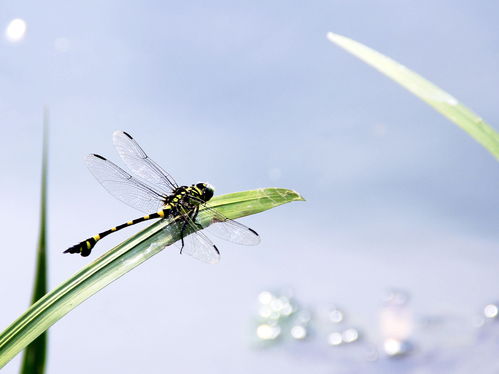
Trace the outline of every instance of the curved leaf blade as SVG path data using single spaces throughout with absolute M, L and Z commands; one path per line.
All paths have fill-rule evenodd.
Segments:
M 499 160 L 499 134 L 479 116 L 463 105 L 458 100 L 448 93 L 414 72 L 390 58 L 360 43 L 346 37 L 330 32 L 326 36 L 332 42 L 341 47 L 395 81 L 418 97 L 464 130 L 491 153 Z
M 109 284 L 176 241 L 180 239 L 175 219 L 158 221 L 107 252 L 47 294 L 33 305 L 4 331 L 0 335 L 0 369 L 32 341 L 65 315 L 85 300 Z M 297 192 L 279 188 L 267 188 L 259 190 L 240 192 L 214 197 L 210 202 L 210 206 L 218 210 L 230 219 L 235 219 L 252 214 L 256 214 L 289 202 L 304 200 Z

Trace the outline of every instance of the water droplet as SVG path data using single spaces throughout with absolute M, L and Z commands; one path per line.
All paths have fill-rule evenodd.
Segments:
M 284 305 L 283 301 L 280 299 L 275 299 L 271 301 L 270 306 L 272 309 L 273 310 L 279 312 L 281 311 Z
M 328 343 L 333 346 L 337 346 L 341 345 L 343 341 L 342 336 L 342 334 L 338 332 L 333 332 L 328 335 Z
M 261 317 L 266 319 L 271 317 L 272 311 L 269 306 L 265 305 L 262 305 L 259 310 L 259 314 Z
M 358 340 L 359 338 L 359 333 L 357 329 L 353 328 L 348 328 L 350 329 L 346 329 L 342 334 L 342 340 L 346 343 L 352 343 Z
M 405 355 L 409 353 L 411 349 L 411 346 L 409 342 L 390 338 L 391 339 L 386 339 L 383 346 L 385 353 L 390 357 L 397 357 Z
M 307 330 L 304 326 L 298 325 L 294 326 L 293 326 L 291 330 L 291 335 L 294 339 L 299 340 L 306 338 L 307 334 Z
M 490 319 L 497 318 L 499 310 L 498 309 L 497 305 L 493 304 L 489 304 L 484 307 L 484 313 L 485 317 Z
M 257 337 L 261 339 L 262 340 L 273 340 L 277 338 L 280 335 L 281 331 L 280 327 L 278 326 L 267 324 L 262 324 L 257 327 L 256 332 Z
M 268 304 L 272 301 L 273 297 L 272 293 L 267 291 L 264 291 L 259 294 L 258 299 L 261 304 Z
M 331 322 L 335 323 L 339 323 L 343 321 L 344 317 L 343 312 L 337 309 L 331 309 L 329 313 L 329 318 Z

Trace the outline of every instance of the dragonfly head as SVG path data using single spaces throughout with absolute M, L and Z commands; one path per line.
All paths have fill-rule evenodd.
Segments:
M 198 183 L 195 185 L 201 194 L 201 198 L 204 202 L 208 201 L 213 197 L 214 193 L 214 187 L 211 185 L 207 183 Z

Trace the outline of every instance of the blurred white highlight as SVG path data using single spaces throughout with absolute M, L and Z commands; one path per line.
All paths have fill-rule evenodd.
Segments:
M 484 313 L 485 317 L 490 319 L 495 318 L 498 316 L 499 311 L 498 307 L 494 304 L 488 304 L 484 309 Z
M 13 19 L 8 25 L 5 32 L 5 35 L 8 41 L 13 42 L 13 43 L 21 41 L 24 37 L 27 29 L 27 25 L 25 21 L 19 18 L 15 19 Z

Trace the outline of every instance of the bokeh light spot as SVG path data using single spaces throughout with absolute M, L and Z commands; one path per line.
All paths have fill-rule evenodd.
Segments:
M 24 37 L 27 29 L 27 25 L 25 21 L 21 19 L 17 18 L 18 19 L 13 19 L 8 25 L 6 29 L 5 34 L 6 38 L 11 42 L 17 42 L 21 41 Z
M 486 306 L 485 305 L 484 312 L 485 317 L 492 319 L 492 318 L 496 318 L 498 315 L 499 311 L 497 306 L 493 304 L 490 304 Z

